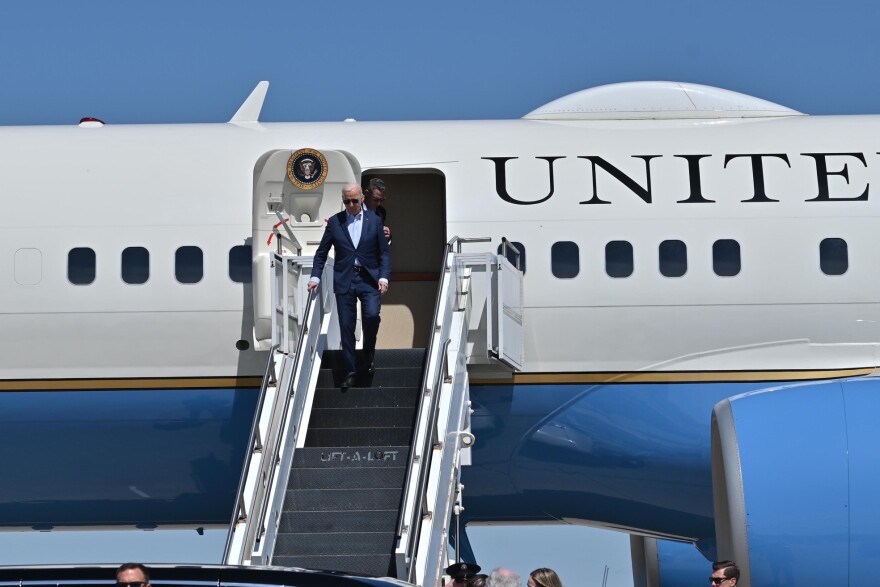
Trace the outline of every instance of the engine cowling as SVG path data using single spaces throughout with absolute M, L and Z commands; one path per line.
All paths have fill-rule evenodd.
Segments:
M 738 395 L 717 403 L 712 418 L 712 473 L 718 558 L 736 561 L 742 573 L 738 586 L 796 585 L 802 587 L 876 583 L 877 566 L 880 561 L 880 455 L 875 414 L 880 413 L 880 378 L 863 378 L 784 386 Z

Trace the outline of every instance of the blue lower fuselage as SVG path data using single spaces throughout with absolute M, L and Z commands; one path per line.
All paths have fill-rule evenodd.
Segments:
M 742 382 L 734 383 L 687 383 L 472 385 L 474 449 L 472 466 L 463 469 L 467 521 L 577 521 L 691 540 L 714 541 L 710 435 L 712 407 L 722 399 L 781 383 Z M 258 389 L 222 389 L 29 391 L 0 393 L 0 457 L 8 474 L 0 475 L 0 526 L 150 524 L 218 525 L 228 523 L 255 407 Z

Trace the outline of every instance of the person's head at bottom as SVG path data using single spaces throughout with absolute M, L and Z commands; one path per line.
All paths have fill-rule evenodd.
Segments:
M 713 571 L 710 577 L 710 584 L 715 587 L 733 587 L 737 584 L 740 574 L 738 567 L 731 561 L 717 561 L 712 564 Z
M 487 587 L 522 587 L 522 580 L 519 574 L 509 569 L 499 567 L 493 570 L 487 581 Z
M 150 587 L 150 575 L 149 570 L 145 565 L 138 563 L 125 563 L 118 568 L 116 572 L 116 587 Z
M 445 573 L 451 577 L 453 581 L 453 585 L 457 587 L 464 587 L 468 585 L 468 581 L 474 577 L 481 570 L 480 566 L 473 563 L 456 563 L 446 568 Z
M 527 585 L 527 587 L 563 587 L 562 583 L 556 572 L 548 568 L 538 568 L 531 572 Z

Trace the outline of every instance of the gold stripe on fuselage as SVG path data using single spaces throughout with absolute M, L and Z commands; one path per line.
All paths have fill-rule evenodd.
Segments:
M 39 390 L 54 391 L 111 390 L 159 390 L 174 389 L 243 388 L 261 387 L 262 377 L 216 377 L 194 378 L 148 378 L 144 379 L 130 378 L 84 379 L 54 379 L 0 380 L 0 391 L 35 391 Z
M 509 378 L 475 378 L 470 380 L 470 385 L 515 385 L 570 384 L 651 383 L 715 383 L 738 382 L 770 382 L 820 380 L 864 376 L 876 372 L 874 367 L 822 370 L 736 371 L 699 371 L 604 372 L 534 373 L 518 373 Z M 261 387 L 261 377 L 252 377 L 155 378 L 54 379 L 0 380 L 0 391 L 23 391 L 38 390 L 57 391 L 106 390 L 144 390 L 230 388 L 245 388 Z
M 509 378 L 474 378 L 469 382 L 473 385 L 526 385 L 549 384 L 599 384 L 622 383 L 717 383 L 740 382 L 770 382 L 820 380 L 862 376 L 876 372 L 876 367 L 822 370 L 736 371 L 662 371 L 640 372 L 588 372 L 566 373 L 517 373 Z

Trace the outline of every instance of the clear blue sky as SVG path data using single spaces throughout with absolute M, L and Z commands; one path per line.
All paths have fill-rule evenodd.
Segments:
M 82 116 L 97 116 L 108 123 L 211 122 L 227 121 L 259 80 L 271 81 L 262 121 L 446 119 L 516 118 L 553 99 L 594 85 L 637 80 L 677 80 L 713 85 L 761 97 L 810 114 L 880 113 L 880 80 L 875 63 L 880 47 L 880 3 L 875 0 L 802 1 L 616 0 L 612 2 L 491 0 L 441 2 L 326 0 L 320 2 L 196 0 L 5 1 L 0 26 L 0 125 L 76 124 Z M 610 587 L 630 586 L 625 536 L 600 534 L 585 528 L 476 529 L 473 545 L 486 568 L 506 563 L 524 572 L 541 565 L 556 566 L 569 586 L 599 585 L 606 561 L 612 568 Z M 132 545 L 108 533 L 88 543 L 55 535 L 0 535 L 0 563 L 79 560 L 170 559 L 158 546 L 177 548 L 169 536 Z M 210 557 L 212 536 L 196 539 L 187 533 L 183 543 L 198 544 L 196 557 Z
M 111 123 L 206 122 L 227 120 L 258 81 L 269 80 L 272 85 L 264 109 L 264 121 L 339 120 L 351 116 L 362 120 L 516 118 L 542 104 L 573 91 L 612 82 L 661 79 L 702 83 L 751 94 L 809 113 L 880 113 L 880 81 L 872 64 L 877 56 L 880 4 L 867 0 L 837 2 L 744 0 L 735 3 L 700 0 L 617 0 L 613 2 L 490 0 L 475 2 L 417 2 L 396 0 L 297 2 L 291 1 L 159 0 L 31 1 L 4 2 L 0 30 L 1 124 L 70 124 L 89 114 Z

